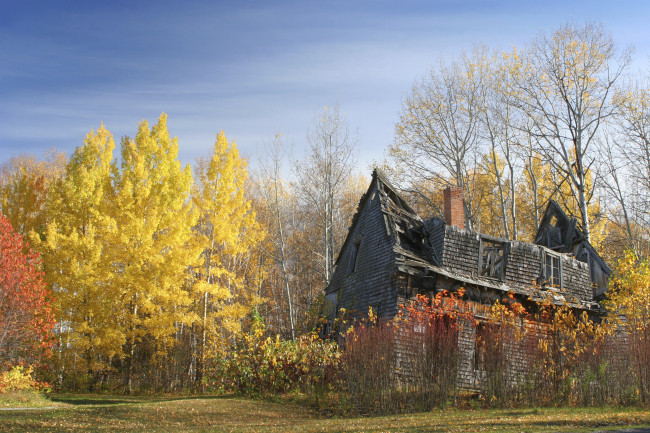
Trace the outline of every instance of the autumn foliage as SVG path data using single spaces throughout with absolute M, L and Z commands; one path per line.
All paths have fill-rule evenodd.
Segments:
M 206 382 L 210 387 L 216 390 L 235 392 L 247 395 L 277 394 L 292 392 L 303 392 L 309 394 L 318 394 L 331 387 L 340 364 L 341 353 L 335 342 L 322 340 L 314 333 L 306 334 L 294 341 L 280 339 L 278 335 L 271 337 L 267 332 L 260 316 L 254 312 L 252 329 L 241 336 L 229 352 L 220 357 L 213 357 Z
M 342 353 L 338 387 L 345 394 L 352 412 L 369 414 L 390 413 L 418 410 L 429 410 L 449 404 L 456 390 L 459 355 L 459 332 L 474 326 L 473 315 L 460 294 L 444 292 L 432 298 L 420 296 L 408 303 L 400 306 L 398 316 L 392 321 L 378 319 L 372 310 L 361 320 L 355 320 L 354 314 L 346 313 L 338 326 L 342 329 L 341 344 Z
M 648 260 L 642 260 L 633 252 L 627 251 L 623 260 L 621 260 L 617 274 L 614 276 L 606 305 L 611 311 L 617 330 L 617 335 L 626 341 L 626 361 L 629 365 L 631 370 L 627 380 L 631 386 L 637 389 L 638 397 L 642 402 L 646 403 L 650 401 L 650 264 Z
M 39 356 L 48 351 L 52 345 L 51 333 L 54 326 L 54 318 L 50 303 L 50 298 L 40 271 L 40 258 L 38 254 L 30 250 L 27 254 L 23 253 L 24 244 L 22 236 L 15 233 L 7 218 L 0 214 L 0 371 L 4 371 L 9 365 L 19 362 L 35 362 Z

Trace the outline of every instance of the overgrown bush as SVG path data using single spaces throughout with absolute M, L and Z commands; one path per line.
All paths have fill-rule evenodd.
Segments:
M 485 405 L 497 407 L 525 406 L 630 404 L 634 401 L 632 377 L 626 358 L 630 348 L 620 334 L 615 336 L 616 326 L 608 322 L 597 323 L 589 319 L 586 312 L 579 314 L 567 306 L 557 306 L 547 302 L 536 304 L 534 313 L 527 312 L 520 304 L 512 303 L 507 306 L 498 302 L 491 308 L 491 318 L 478 324 L 476 339 L 479 388 L 483 394 Z
M 331 383 L 341 355 L 335 342 L 320 339 L 315 332 L 299 337 L 295 342 L 282 340 L 277 335 L 274 339 L 265 335 L 263 322 L 258 317 L 250 333 L 243 336 L 230 352 L 224 356 L 213 360 L 213 365 L 207 376 L 208 386 L 216 390 L 241 393 L 248 395 L 284 393 L 298 391 L 307 393 L 320 392 Z
M 341 339 L 342 343 L 342 355 L 335 384 L 337 389 L 348 397 L 352 405 L 351 410 L 355 412 L 370 413 L 380 413 L 393 412 L 401 402 L 396 398 L 397 384 L 399 380 L 397 369 L 397 354 L 396 339 L 398 331 L 394 324 L 386 321 L 375 321 L 371 320 L 352 325 Z
M 624 340 L 627 354 L 627 364 L 631 367 L 626 377 L 631 381 L 638 399 L 643 403 L 650 403 L 650 261 L 641 259 L 629 250 L 618 264 L 617 270 L 610 282 L 610 288 L 605 306 L 610 310 L 612 320 L 617 328 L 619 340 Z
M 419 410 L 429 410 L 435 407 L 441 407 L 450 402 L 456 388 L 459 347 L 458 335 L 464 323 L 471 327 L 473 322 L 471 312 L 458 296 L 442 293 L 433 299 L 421 296 L 407 305 L 401 305 L 398 317 L 392 322 L 377 320 L 371 309 L 367 320 L 357 322 L 348 328 L 342 337 L 342 355 L 339 371 L 338 389 L 347 395 L 353 404 L 353 411 L 359 413 L 390 413 Z
M 627 404 L 643 401 L 638 384 L 640 375 L 634 372 L 626 358 L 639 349 L 639 344 L 628 344 L 632 336 L 619 326 L 608 322 L 597 323 L 567 306 L 557 306 L 548 302 L 536 304 L 528 311 L 511 296 L 501 303 L 493 305 L 488 316 L 476 320 L 469 305 L 462 300 L 462 291 L 457 294 L 442 293 L 432 299 L 421 296 L 401 307 L 396 318 L 391 321 L 378 320 L 371 309 L 366 317 L 353 319 L 344 314 L 337 325 L 338 344 L 310 334 L 292 342 L 266 336 L 260 319 L 255 321 L 252 332 L 244 336 L 227 355 L 214 361 L 208 385 L 221 390 L 251 395 L 302 392 L 321 409 L 342 413 L 379 414 L 420 411 L 455 404 L 472 389 L 480 393 L 479 404 L 488 407 Z
M 606 320 L 599 322 L 590 319 L 585 312 L 580 313 L 568 306 L 543 302 L 532 305 L 529 312 L 511 296 L 504 302 L 492 306 L 489 316 L 476 321 L 465 303 L 459 297 L 442 294 L 431 300 L 422 296 L 402 309 L 397 318 L 391 322 L 377 321 L 373 316 L 350 327 L 344 336 L 337 388 L 349 398 L 358 413 L 388 413 L 429 409 L 457 402 L 458 395 L 472 389 L 479 391 L 481 405 L 491 407 L 542 406 L 557 405 L 590 406 L 630 404 L 644 401 L 642 387 L 644 370 L 634 372 L 634 368 L 649 351 L 642 333 L 626 331 L 626 327 Z M 473 334 L 475 347 L 460 347 L 472 341 Z
M 3 394 L 16 391 L 36 391 L 49 390 L 49 385 L 46 383 L 38 381 L 33 378 L 33 370 L 32 366 L 25 367 L 21 366 L 14 366 L 14 367 L 0 374 L 0 394 Z

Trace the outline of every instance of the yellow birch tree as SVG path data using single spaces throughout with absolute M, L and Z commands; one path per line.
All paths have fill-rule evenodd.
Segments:
M 114 295 L 111 290 L 113 271 L 103 255 L 105 251 L 105 241 L 115 230 L 114 220 L 110 216 L 110 203 L 112 195 L 111 173 L 115 168 L 113 161 L 114 139 L 102 124 L 96 132 L 92 131 L 86 135 L 83 146 L 77 148 L 66 167 L 64 176 L 54 182 L 50 189 L 47 210 L 51 220 L 47 225 L 43 238 L 35 231 L 31 231 L 31 239 L 37 249 L 41 251 L 47 281 L 53 290 L 55 299 L 54 308 L 58 325 L 59 350 L 58 367 L 66 371 L 75 369 L 75 365 L 69 364 L 77 357 L 84 361 L 78 366 L 88 372 L 92 389 L 95 374 L 109 364 L 112 356 L 120 353 L 124 339 L 116 330 L 112 321 Z
M 242 263 L 247 261 L 250 249 L 262 240 L 263 234 L 251 209 L 251 202 L 244 197 L 244 187 L 247 177 L 247 166 L 234 141 L 230 144 L 222 131 L 218 134 L 211 157 L 199 159 L 196 172 L 196 183 L 192 192 L 193 202 L 200 214 L 199 223 L 196 229 L 203 252 L 200 266 L 195 269 L 196 280 L 193 290 L 199 314 L 200 346 L 197 358 L 197 382 L 201 383 L 209 346 L 221 351 L 225 336 L 239 333 L 242 319 L 250 314 L 252 308 L 261 302 L 254 289 L 255 284 L 245 278 L 241 271 Z
M 135 139 L 124 137 L 121 144 L 122 170 L 114 176 L 114 184 L 117 191 L 113 210 L 117 229 L 111 241 L 115 291 L 118 295 L 115 301 L 118 309 L 114 325 L 119 328 L 125 339 L 126 379 L 127 392 L 131 391 L 135 357 L 138 346 L 144 339 L 152 339 L 159 355 L 164 355 L 173 345 L 177 322 L 192 322 L 185 314 L 192 301 L 189 291 L 189 268 L 197 264 L 201 249 L 191 232 L 197 221 L 197 214 L 189 200 L 192 183 L 192 173 L 189 165 L 182 169 L 178 158 L 178 139 L 170 138 L 166 124 L 167 115 L 163 113 L 150 130 L 147 120 L 140 123 Z
M 631 367 L 631 371 L 638 386 L 641 401 L 647 403 L 650 399 L 650 263 L 646 260 L 641 260 L 631 251 L 626 251 L 625 256 L 618 264 L 615 274 L 609 283 L 608 299 L 603 303 L 609 311 L 610 317 L 627 335 L 625 348 L 628 352 L 628 357 Z

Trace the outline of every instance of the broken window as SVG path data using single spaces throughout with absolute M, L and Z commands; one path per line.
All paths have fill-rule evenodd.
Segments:
M 482 235 L 480 240 L 478 274 L 481 276 L 503 280 L 505 275 L 506 264 L 508 251 L 508 243 L 497 238 Z
M 561 263 L 560 256 L 551 253 L 546 250 L 544 256 L 543 254 L 542 269 L 543 276 L 542 280 L 544 285 L 548 285 L 560 288 L 562 287 L 562 268 Z
M 355 272 L 357 263 L 358 255 L 361 240 L 357 240 L 353 245 L 350 256 L 349 269 L 349 273 L 351 273 Z

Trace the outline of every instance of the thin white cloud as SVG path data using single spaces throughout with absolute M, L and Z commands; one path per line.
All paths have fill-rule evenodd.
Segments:
M 256 143 L 274 134 L 277 128 L 290 132 L 297 146 L 301 145 L 315 106 L 320 108 L 338 97 L 352 127 L 359 126 L 363 138 L 362 167 L 371 159 L 378 159 L 391 138 L 402 96 L 441 54 L 451 58 L 478 41 L 507 49 L 514 41 L 520 46 L 541 27 L 547 30 L 569 19 L 568 7 L 561 2 L 525 7 L 519 2 L 447 2 L 394 4 L 387 2 L 348 3 L 270 2 L 261 7 L 243 6 L 239 3 L 211 6 L 196 2 L 183 6 L 162 3 L 154 9 L 125 3 L 116 8 L 57 12 L 57 20 L 21 15 L 21 23 L 8 26 L 0 23 L 0 127 L 0 161 L 17 153 L 56 146 L 70 152 L 81 143 L 85 133 L 103 121 L 115 136 L 134 135 L 139 120 L 155 121 L 162 111 L 167 112 L 170 132 L 179 137 L 181 159 L 186 163 L 209 151 L 219 130 L 224 129 L 229 139 L 236 138 L 244 153 L 254 153 Z M 574 19 L 602 18 L 606 25 L 625 27 L 622 43 L 635 42 L 645 34 L 645 20 L 632 15 L 621 21 L 621 6 L 596 5 L 592 2 L 575 2 L 575 8 L 591 5 L 591 15 Z M 645 58 L 647 39 L 646 35 L 637 57 Z M 25 30 L 28 25 L 43 25 L 40 31 Z

